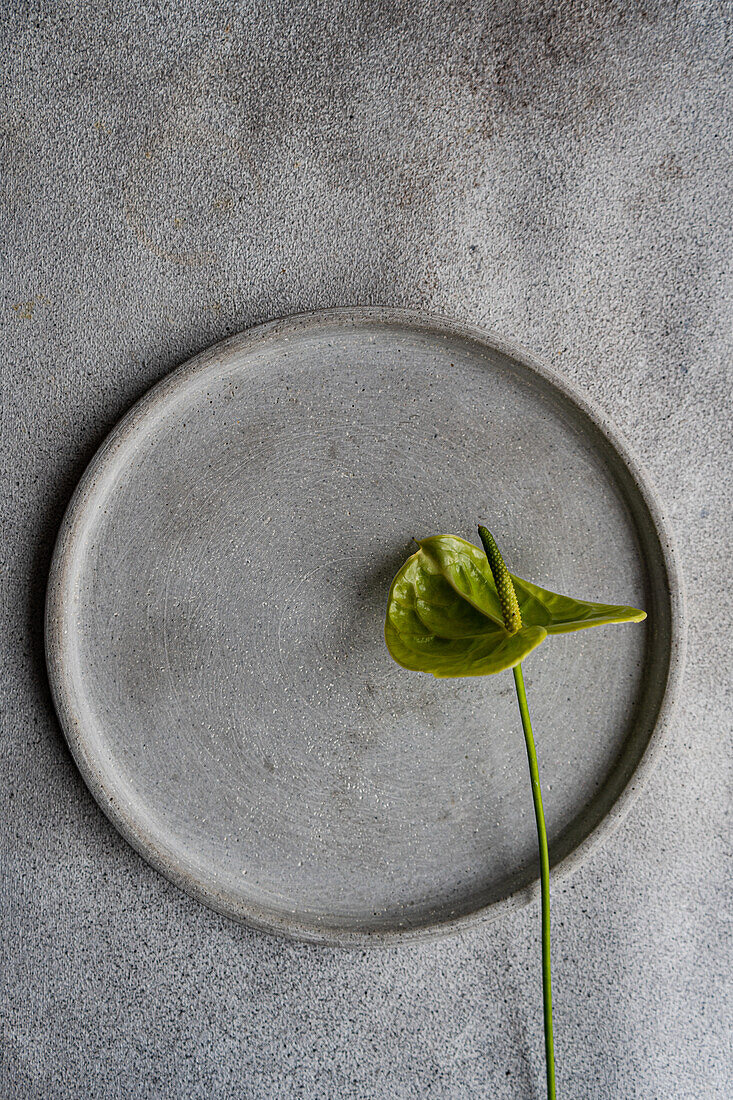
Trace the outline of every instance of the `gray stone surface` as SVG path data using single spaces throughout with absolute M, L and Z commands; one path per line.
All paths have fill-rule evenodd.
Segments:
M 42 603 L 52 541 L 72 488 L 104 434 L 147 387 L 196 350 L 257 321 L 307 308 L 359 302 L 424 307 L 490 326 L 522 341 L 589 393 L 622 430 L 652 475 L 676 530 L 688 585 L 689 659 L 675 739 L 645 793 L 612 841 L 554 894 L 558 1077 L 562 1097 L 716 1098 L 730 1093 L 731 893 L 726 878 L 730 713 L 726 528 L 732 500 L 725 462 L 730 430 L 730 236 L 726 197 L 730 151 L 729 42 L 721 4 L 417 5 L 120 5 L 15 4 L 3 14 L 4 110 L 2 327 L 4 469 L 2 611 L 2 1097 L 540 1097 L 542 1086 L 537 914 L 529 909 L 454 940 L 366 954 L 290 945 L 234 926 L 181 894 L 134 854 L 97 809 L 69 759 L 50 706 L 42 658 Z

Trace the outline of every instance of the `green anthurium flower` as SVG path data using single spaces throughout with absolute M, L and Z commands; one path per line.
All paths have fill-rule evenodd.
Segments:
M 557 594 L 507 572 L 498 550 L 492 563 L 487 555 L 496 547 L 488 530 L 479 528 L 487 552 L 454 535 L 433 536 L 419 541 L 419 550 L 406 561 L 392 582 L 389 594 L 384 635 L 392 658 L 405 669 L 426 672 L 440 678 L 490 675 L 516 666 L 550 634 L 565 633 L 603 624 L 642 621 L 646 612 L 629 606 L 584 601 Z M 499 587 L 492 571 L 492 564 L 498 575 Z
M 484 551 L 453 535 L 435 536 L 419 541 L 419 550 L 402 565 L 390 588 L 385 625 L 385 640 L 392 658 L 404 668 L 433 674 L 437 678 L 485 676 L 512 668 L 527 751 L 539 844 L 542 920 L 542 966 L 547 1088 L 548 1100 L 556 1100 L 550 956 L 550 863 L 537 756 L 520 662 L 549 635 L 570 632 L 608 623 L 638 622 L 646 618 L 645 612 L 627 605 L 612 605 L 578 600 L 546 590 L 509 573 L 492 535 L 481 525 L 478 529 Z

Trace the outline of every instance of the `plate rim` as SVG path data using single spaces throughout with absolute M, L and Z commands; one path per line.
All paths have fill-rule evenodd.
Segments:
M 70 608 L 65 582 L 69 552 L 84 516 L 84 510 L 109 457 L 127 438 L 139 421 L 183 382 L 235 350 L 245 352 L 266 341 L 337 323 L 386 325 L 395 324 L 441 336 L 473 341 L 505 356 L 542 379 L 587 416 L 627 469 L 655 529 L 666 575 L 670 606 L 669 656 L 664 689 L 650 736 L 627 782 L 599 822 L 564 858 L 551 867 L 552 881 L 556 883 L 578 868 L 613 834 L 639 796 L 666 748 L 683 672 L 686 643 L 685 594 L 679 556 L 669 524 L 646 471 L 625 440 L 595 403 L 581 390 L 515 340 L 504 337 L 487 328 L 428 311 L 383 305 L 375 306 L 342 306 L 298 313 L 261 323 L 229 336 L 181 363 L 148 389 L 115 424 L 89 462 L 68 503 L 56 538 L 47 583 L 44 626 L 46 667 L 53 701 L 60 726 L 74 761 L 94 799 L 116 829 L 146 862 L 185 892 L 222 915 L 260 931 L 304 942 L 339 947 L 390 946 L 413 943 L 487 924 L 539 897 L 539 878 L 500 899 L 460 915 L 412 927 L 366 930 L 355 930 L 309 922 L 293 914 L 276 914 L 251 903 L 232 904 L 224 894 L 207 886 L 168 859 L 151 838 L 124 811 L 94 766 L 93 756 L 86 751 L 80 722 L 75 718 L 64 665 L 63 623 Z

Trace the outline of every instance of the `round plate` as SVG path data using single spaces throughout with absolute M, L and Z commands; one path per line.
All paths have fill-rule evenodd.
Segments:
M 588 403 L 517 347 L 476 329 L 404 311 L 354 308 L 299 316 L 235 336 L 180 368 L 148 393 L 121 421 L 88 467 L 65 516 L 52 565 L 46 627 L 50 680 L 63 730 L 79 768 L 100 805 L 129 842 L 158 869 L 209 906 L 264 929 L 328 943 L 383 943 L 453 929 L 485 918 L 536 892 L 536 835 L 525 753 L 511 675 L 442 682 L 393 664 L 383 641 L 383 618 L 390 579 L 413 548 L 411 537 L 451 532 L 477 542 L 476 523 L 488 524 L 513 571 L 546 587 L 580 597 L 644 607 L 649 621 L 549 638 L 525 663 L 555 870 L 569 868 L 619 818 L 658 748 L 680 664 L 680 586 L 668 537 L 642 474 Z

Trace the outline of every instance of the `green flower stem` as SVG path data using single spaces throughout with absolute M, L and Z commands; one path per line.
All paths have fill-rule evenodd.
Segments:
M 520 662 L 513 669 L 518 702 L 526 744 L 539 843 L 541 883 L 543 999 L 546 1060 L 547 1090 L 548 1100 L 556 1100 L 552 1010 L 550 941 L 549 855 L 537 759 L 522 671 Z

